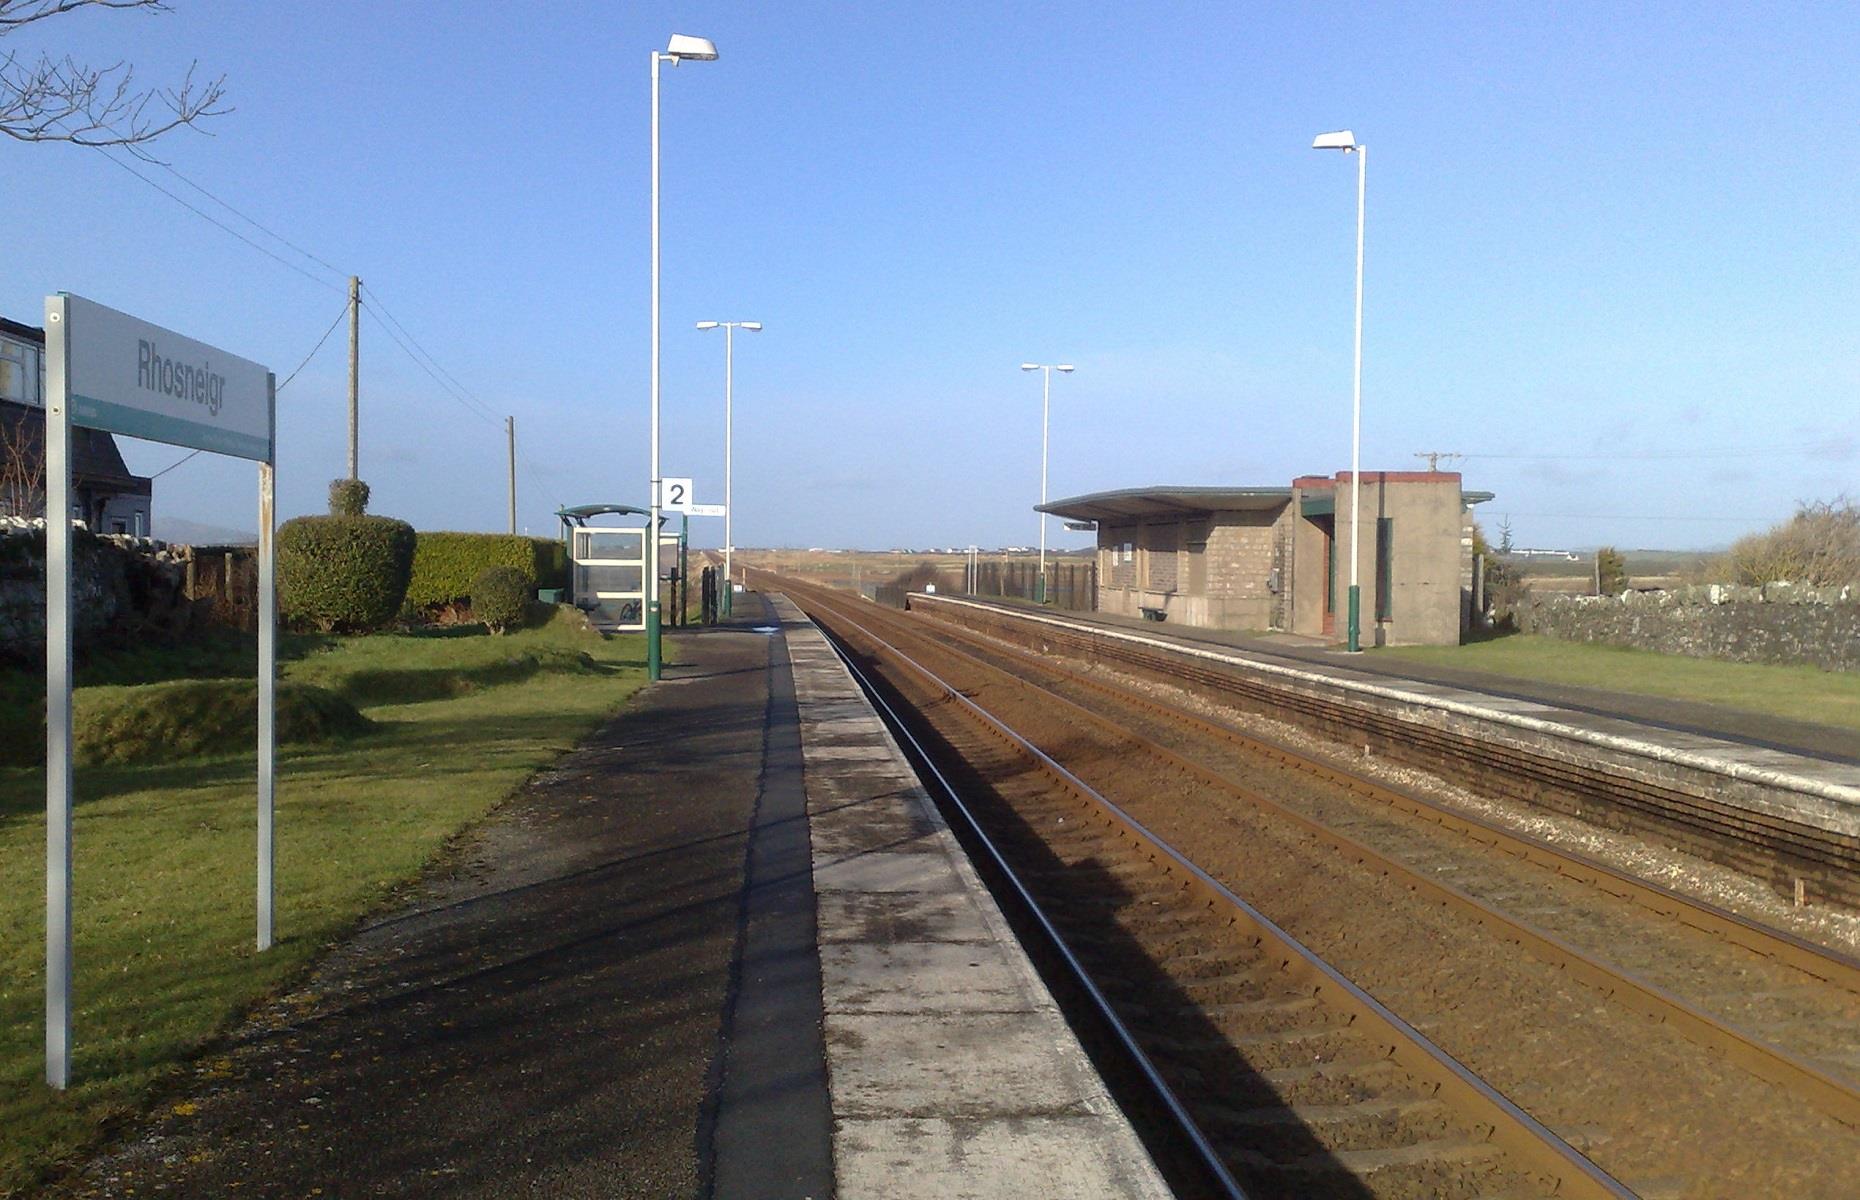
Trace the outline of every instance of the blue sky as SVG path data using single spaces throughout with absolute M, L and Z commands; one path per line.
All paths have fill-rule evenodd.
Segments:
M 1039 469 L 1039 385 L 1021 360 L 1077 362 L 1054 386 L 1052 495 L 1147 484 L 1273 483 L 1348 466 L 1354 161 L 1307 149 L 1316 132 L 1349 126 L 1370 146 L 1364 467 L 1411 469 L 1417 450 L 1462 451 L 1468 487 L 1494 491 L 1520 545 L 1710 546 L 1787 515 L 1794 501 L 1860 491 L 1860 174 L 1851 145 L 1860 104 L 1860 23 L 1846 6 L 1524 6 L 388 4 L 277 5 L 176 0 L 171 15 L 80 13 L 7 40 L 102 63 L 128 57 L 151 84 L 185 70 L 225 71 L 235 113 L 159 144 L 172 167 L 338 269 L 333 272 L 263 237 L 158 168 L 137 168 L 301 266 L 314 280 L 266 258 L 86 149 L 0 143 L 8 231 L 0 261 L 0 314 L 36 321 L 46 292 L 69 289 L 289 372 L 337 315 L 351 270 L 490 413 L 516 415 L 524 460 L 519 523 L 548 534 L 557 502 L 645 501 L 647 404 L 647 52 L 674 30 L 713 37 L 722 59 L 665 72 L 665 473 L 695 476 L 700 500 L 721 500 L 722 342 L 690 327 L 703 318 L 764 320 L 737 343 L 737 544 L 893 546 L 1033 541 Z M 449 397 L 373 324 L 364 324 L 362 462 L 379 510 L 428 528 L 501 529 L 504 499 L 502 427 Z M 343 330 L 280 397 L 281 511 L 317 511 L 345 459 Z M 251 527 L 251 467 L 201 456 L 157 482 L 157 516 Z M 132 464 L 158 471 L 180 452 L 136 444 Z

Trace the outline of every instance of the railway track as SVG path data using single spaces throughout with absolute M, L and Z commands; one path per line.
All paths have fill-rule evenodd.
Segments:
M 1613 773 L 1605 775 L 1582 763 L 1398 719 L 1393 715 L 1294 691 L 1278 682 L 1206 657 L 1191 646 L 1175 650 L 1156 648 L 1114 630 L 1101 633 L 1073 628 L 1046 615 L 1028 617 L 1005 613 L 985 603 L 964 607 L 969 624 L 1026 645 L 1158 679 L 1188 684 L 1243 710 L 1292 719 L 1319 737 L 1373 750 L 1378 756 L 1411 765 L 1481 792 L 1547 808 L 1637 835 L 1655 834 L 1685 847 L 1690 852 L 1762 880 L 1785 896 L 1798 887 L 1804 897 L 1860 907 L 1860 840 L 1696 792 Z
M 1289 1068 L 1272 1064 L 1270 1033 L 1248 1022 L 1284 1023 L 1319 1054 L 1338 1048 L 1325 1040 L 1337 1011 L 1308 994 L 1272 996 L 1258 985 L 1248 959 L 1233 960 L 1232 936 L 1213 934 L 1153 898 L 1156 886 L 1194 894 L 1203 909 L 1208 903 L 1197 887 L 1225 888 L 1202 867 L 1146 831 L 1137 840 L 1150 839 L 1139 868 L 1111 867 L 1099 894 L 1060 904 L 1061 924 L 1100 957 L 1112 960 L 1107 991 L 1134 1016 L 1137 1028 L 1154 1027 L 1165 1072 L 1170 1060 L 1183 1060 L 1189 1077 L 1185 1088 L 1215 1139 L 1245 1151 L 1248 1134 L 1267 1147 L 1306 1146 L 1306 1168 L 1321 1162 L 1335 1170 L 1371 1166 L 1369 1184 L 1352 1175 L 1352 1187 L 1332 1194 L 1457 1194 L 1442 1188 L 1444 1181 L 1466 1182 L 1492 1166 L 1478 1164 L 1467 1143 L 1491 1149 L 1497 1143 L 1476 1133 L 1499 1125 L 1490 1115 L 1469 1122 L 1450 1104 L 1443 1105 L 1437 1081 L 1417 1086 L 1408 1066 L 1381 1091 L 1364 1080 L 1316 1066 L 1293 1077 L 1272 1075 Z M 1073 730 L 1091 728 L 1098 743 L 1112 747 L 1112 757 L 1143 755 L 1173 788 L 1199 796 L 1220 792 L 1228 799 L 1271 811 L 1272 820 L 1297 827 L 1300 837 L 1325 844 L 1328 854 L 1385 877 L 1401 877 L 1401 890 L 1432 905 L 1482 912 L 1476 924 L 1514 951 L 1520 947 L 1613 1006 L 1627 1007 L 1738 1065 L 1722 1087 L 1737 1088 L 1740 1072 L 1748 1070 L 1772 1081 L 1791 1103 L 1838 1111 L 1853 1098 L 1845 1082 L 1764 1044 L 1625 972 L 1521 924 L 1502 911 L 1442 888 L 1437 881 L 1402 876 L 1400 866 L 1303 816 L 1223 777 L 1222 772 L 1135 734 L 1143 722 L 1175 721 L 1199 743 L 1217 743 L 1256 755 L 1243 736 L 1103 680 L 1086 680 L 1036 658 L 968 635 L 968 649 L 949 645 L 953 631 L 938 627 L 933 638 L 923 623 L 806 587 L 783 585 L 869 662 L 878 665 L 893 687 L 908 690 L 899 673 L 921 679 L 908 699 L 923 712 L 976 707 L 973 699 L 951 699 L 951 693 L 977 695 L 976 681 L 984 678 L 989 708 L 1002 707 L 995 698 L 1017 690 L 1048 719 L 1064 718 Z M 1034 880 L 1040 887 L 1063 888 L 1081 863 L 1116 862 L 1102 836 L 1128 842 L 1128 833 L 1107 834 L 1074 823 L 1065 841 L 1041 851 L 1033 833 L 1059 827 L 1054 805 L 1088 804 L 1101 815 L 1108 804 L 1119 815 L 1095 818 L 1109 830 L 1132 817 L 1098 789 L 1095 800 L 1081 799 L 1077 789 L 1094 787 L 1085 777 L 1099 766 L 1075 770 L 1055 760 L 1040 773 L 1067 772 L 1069 798 L 1019 796 L 1018 816 L 1007 817 L 1005 798 L 996 800 L 1011 831 L 1002 840 L 1022 856 L 1050 856 Z M 1812 970 L 1850 980 L 1853 963 L 1814 957 L 1811 949 L 1722 913 L 1695 914 L 1675 909 L 1676 898 L 1639 890 L 1594 864 L 1571 863 L 1564 866 L 1569 887 L 1613 888 L 1617 905 L 1638 906 L 1645 919 L 1704 926 L 1716 940 L 1796 974 Z M 1660 1175 L 1640 1152 L 1631 1147 L 1619 1157 L 1645 1179 L 1649 1194 L 1698 1195 L 1682 1175 Z M 1450 835 L 1464 841 L 1479 836 L 1481 851 L 1490 858 L 1544 864 L 1544 848 L 1506 844 L 1495 853 L 1486 830 L 1466 826 Z M 1006 791 L 998 778 L 1010 767 L 997 759 L 980 758 L 954 770 L 1000 797 Z M 1176 998 L 1163 1012 L 1146 1011 L 1146 999 L 1163 982 L 1149 974 L 1161 970 Z M 1603 1142 L 1620 1141 L 1614 1131 L 1577 1122 L 1570 1123 L 1576 1137 Z M 1077 750 L 1060 736 L 1038 740 L 1069 764 Z M 886 641 L 913 644 L 912 654 L 947 663 L 934 668 L 884 645 Z M 1737 1194 L 1738 1179 L 1751 1177 L 1752 1163 L 1726 1174 L 1724 1194 Z M 1093 694 L 1115 715 L 1108 716 L 1079 707 L 1078 695 Z M 1070 675 L 1071 698 L 1038 679 L 1060 674 Z M 943 753 L 965 759 L 981 753 L 976 746 L 951 742 Z M 1456 1165 L 1454 1173 L 1421 1164 L 1435 1150 Z M 1262 1170 L 1252 1150 L 1234 1159 L 1236 1171 Z M 1540 1163 L 1522 1174 L 1540 1184 L 1548 1177 Z M 1202 885 L 1184 884 L 1176 876 L 1198 872 L 1208 878 Z M 1180 940 L 1173 948 L 1148 945 L 1161 933 Z M 1392 808 L 1400 798 L 1375 795 L 1367 801 Z M 1412 1149 L 1397 1153 L 1375 1140 L 1380 1136 Z M 1297 1014 L 1316 1018 L 1318 1032 L 1298 1025 Z M 1309 1194 L 1314 1181 L 1308 1179 L 1285 1194 Z M 1153 807 L 1167 821 L 1178 804 Z M 1357 1030 L 1360 1016 L 1341 1021 L 1344 1030 Z M 1259 1099 L 1284 1091 L 1279 1107 Z M 1777 1153 L 1792 1153 L 1798 1147 L 1785 1138 Z M 1317 1103 L 1311 1097 L 1348 1098 L 1338 1103 Z M 1484 1185 L 1473 1185 L 1472 1195 L 1487 1194 Z M 1103 949 L 1108 927 L 1111 949 Z M 1815 986 L 1836 986 L 1817 978 Z
M 1733 1058 L 1740 1066 L 1809 1100 L 1845 1124 L 1860 1129 L 1860 1074 L 1854 1022 L 1860 1015 L 1860 960 L 1536 838 L 1532 838 L 1277 743 L 1250 735 L 1125 685 L 1049 665 L 1034 655 L 1009 650 L 959 628 L 948 634 L 969 646 L 1010 658 L 1025 680 L 1044 674 L 1063 677 L 1067 686 L 1172 729 L 1176 743 L 1217 743 L 1339 791 L 1438 827 L 1477 850 L 1540 868 L 1597 894 L 1602 905 L 1630 904 L 1650 916 L 1717 942 L 1780 968 L 1763 982 L 1772 990 L 1789 987 L 1791 975 L 1800 975 L 1792 1014 L 1781 1019 L 1749 1013 L 1754 1029 L 1740 1028 L 1737 1021 L 1705 1010 L 1734 1008 L 1752 986 L 1748 981 L 1691 1002 L 1672 993 L 1686 982 L 1649 980 L 1554 936 L 1449 882 L 1308 813 L 1274 800 L 1255 787 L 1240 786 L 1220 769 L 1165 749 L 1163 756 L 1205 781 L 1295 824 L 1335 852 L 1402 880 L 1404 886 L 1438 903 L 1454 906 L 1502 936 L 1591 985 L 1609 990 L 1616 1001 L 1684 1030 L 1688 1036 Z M 1785 1048 L 1818 990 L 1836 998 L 1799 1053 Z M 1084 720 L 1108 724 L 1107 717 L 1049 689 L 1048 694 Z M 1719 973 L 1734 979 L 1748 973 L 1737 954 L 1718 956 Z M 1429 864 L 1463 876 L 1472 864 L 1458 856 Z M 1677 947 L 1675 957 L 1699 958 L 1697 945 Z M 1818 1052 L 1832 1058 L 1826 1065 L 1812 1061 Z M 1542 895 L 1533 891 L 1528 901 L 1541 907 Z

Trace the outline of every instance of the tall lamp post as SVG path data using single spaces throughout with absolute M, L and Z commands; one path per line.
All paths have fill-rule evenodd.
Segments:
M 1047 501 L 1048 459 L 1050 404 L 1050 383 L 1052 371 L 1057 370 L 1063 373 L 1072 373 L 1076 368 L 1069 364 L 1046 364 L 1024 363 L 1020 365 L 1023 371 L 1043 371 L 1041 490 L 1040 503 L 1043 508 Z M 1045 604 L 1047 593 L 1046 541 L 1047 527 L 1047 513 L 1040 511 L 1039 562 L 1035 602 Z
M 695 325 L 698 330 L 705 331 L 722 327 L 725 331 L 726 357 L 725 500 L 725 537 L 724 558 L 725 574 L 722 607 L 722 615 L 728 617 L 733 611 L 733 586 L 731 570 L 733 547 L 732 523 L 733 519 L 732 484 L 733 458 L 733 333 L 738 327 L 750 332 L 760 332 L 763 327 L 761 322 L 734 322 L 702 321 Z
M 651 51 L 651 241 L 650 462 L 649 517 L 646 536 L 646 621 L 648 673 L 650 681 L 660 680 L 662 670 L 659 576 L 659 534 L 661 503 L 660 434 L 660 72 L 661 62 L 710 61 L 719 57 L 714 44 L 708 39 L 673 33 L 665 51 Z
M 1337 150 L 1358 155 L 1354 362 L 1351 475 L 1350 577 L 1347 617 L 1347 651 L 1360 652 L 1360 595 L 1359 576 L 1360 516 L 1360 455 L 1364 228 L 1367 147 L 1357 141 L 1352 131 L 1344 130 L 1319 135 L 1312 144 L 1312 149 Z

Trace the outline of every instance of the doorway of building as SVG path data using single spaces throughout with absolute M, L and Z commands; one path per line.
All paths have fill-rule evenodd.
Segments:
M 1334 527 L 1334 516 L 1326 516 L 1315 520 L 1325 539 L 1326 567 L 1322 624 L 1322 634 L 1327 637 L 1335 636 L 1337 565 L 1337 551 Z

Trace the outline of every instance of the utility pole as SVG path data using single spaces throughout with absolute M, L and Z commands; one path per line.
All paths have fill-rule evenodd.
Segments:
M 508 517 L 510 534 L 516 535 L 517 529 L 516 445 L 514 427 L 514 416 L 506 416 L 508 455 Z
M 1414 457 L 1427 460 L 1428 464 L 1427 468 L 1430 473 L 1439 471 L 1439 462 L 1446 460 L 1450 464 L 1461 460 L 1466 456 L 1457 452 L 1449 452 L 1431 451 L 1429 452 L 1415 452 Z
M 359 365 L 359 314 L 361 281 L 355 275 L 349 278 L 349 373 L 348 396 L 348 478 L 353 481 L 358 479 Z

